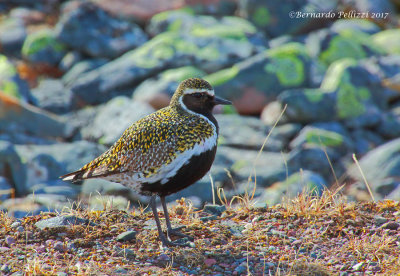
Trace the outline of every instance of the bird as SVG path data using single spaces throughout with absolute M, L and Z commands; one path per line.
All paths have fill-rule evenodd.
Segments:
M 170 240 L 171 235 L 193 239 L 177 230 L 172 228 L 166 204 L 165 197 L 181 190 L 193 184 L 204 176 L 210 169 L 215 158 L 219 131 L 218 123 L 212 112 L 215 105 L 232 105 L 230 101 L 216 96 L 213 87 L 205 80 L 198 78 L 189 78 L 179 84 L 170 101 L 169 105 L 135 122 L 125 130 L 119 139 L 107 150 L 102 154 L 76 171 L 59 177 L 65 181 L 79 182 L 86 179 L 99 178 L 118 183 L 133 190 L 142 195 L 150 196 L 149 204 L 152 210 L 157 227 L 159 238 L 164 246 L 175 246 L 181 243 Z M 164 211 L 164 215 L 167 228 L 167 235 L 163 233 L 157 210 L 156 201 L 158 195 Z

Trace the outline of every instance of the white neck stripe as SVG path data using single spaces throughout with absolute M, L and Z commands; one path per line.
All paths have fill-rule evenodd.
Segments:
M 206 93 L 211 96 L 214 96 L 215 94 L 214 90 L 204 89 L 190 88 L 186 88 L 183 93 L 186 94 L 192 94 L 198 92 L 202 93 Z

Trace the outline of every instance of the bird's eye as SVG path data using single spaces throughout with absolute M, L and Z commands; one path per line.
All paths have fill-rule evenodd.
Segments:
M 203 93 L 196 92 L 196 93 L 191 94 L 196 98 L 201 98 L 203 94 Z

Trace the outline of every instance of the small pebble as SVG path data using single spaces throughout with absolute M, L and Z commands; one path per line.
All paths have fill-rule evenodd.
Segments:
M 213 258 L 208 258 L 207 260 L 206 258 L 204 262 L 206 266 L 209 267 L 215 264 L 216 264 L 216 260 Z
M 381 216 L 378 215 L 374 216 L 375 225 L 376 224 L 379 226 L 387 222 L 387 219 Z
M 127 231 L 125 232 L 124 232 L 118 235 L 116 238 L 117 241 L 123 242 L 135 240 L 137 233 L 136 231 Z
M 3 264 L 0 269 L 1 272 L 5 273 L 9 273 L 10 271 L 10 269 L 8 265 L 7 264 Z
M 361 263 L 358 263 L 352 267 L 354 271 L 359 271 L 363 268 L 364 264 L 364 262 L 359 262 Z
M 57 241 L 54 245 L 54 246 L 53 248 L 58 251 L 60 252 L 64 252 L 65 250 L 64 244 L 60 241 Z
M 396 222 L 386 222 L 388 223 L 383 223 L 385 224 L 381 225 L 381 228 L 386 229 L 392 230 L 396 230 L 398 229 L 400 225 Z
M 20 221 L 17 221 L 13 222 L 10 226 L 10 227 L 15 229 L 19 227 L 20 225 L 21 227 L 21 222 Z
M 13 245 L 16 241 L 13 237 L 9 236 L 8 235 L 5 239 L 6 244 L 10 246 L 11 245 Z

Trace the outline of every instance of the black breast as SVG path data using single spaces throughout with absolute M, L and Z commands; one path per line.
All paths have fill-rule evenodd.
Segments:
M 167 183 L 163 184 L 159 181 L 154 183 L 148 183 L 150 184 L 143 183 L 141 187 L 141 192 L 146 195 L 151 194 L 157 194 L 160 196 L 165 196 L 179 191 L 193 184 L 204 176 L 210 169 L 215 157 L 217 147 L 215 146 L 214 148 L 208 151 L 201 153 L 200 155 L 192 156 L 187 163 L 180 168 L 174 176 L 169 179 Z

